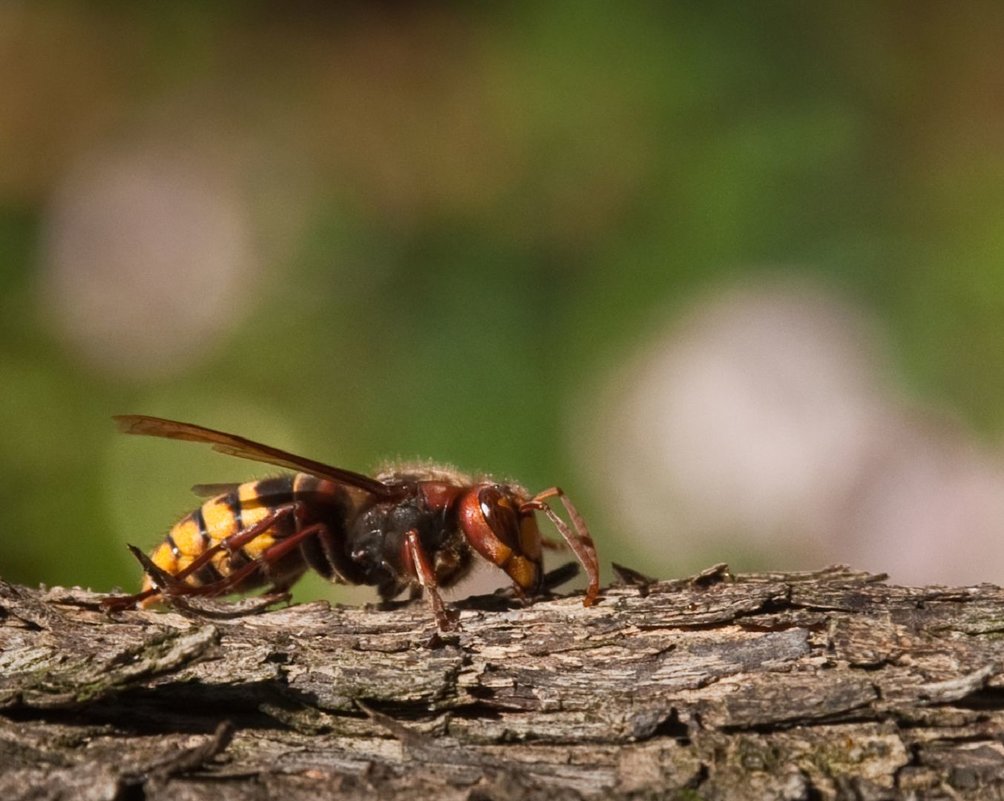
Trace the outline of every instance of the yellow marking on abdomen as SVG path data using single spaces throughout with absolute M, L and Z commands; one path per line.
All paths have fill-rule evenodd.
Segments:
M 189 515 L 174 526 L 169 535 L 174 542 L 179 552 L 178 562 L 184 561 L 187 556 L 189 561 L 204 552 L 206 544 L 194 515 Z
M 171 575 L 177 573 L 179 569 L 176 557 L 169 543 L 165 541 L 155 548 L 150 555 L 150 559 L 158 568 Z M 149 575 L 144 574 L 142 586 L 142 591 L 153 589 L 153 582 Z
M 164 572 L 172 575 L 178 572 L 177 560 L 169 543 L 163 542 L 153 551 L 150 557 L 152 562 Z
M 237 521 L 229 505 L 225 500 L 227 496 L 223 495 L 206 502 L 201 509 L 206 531 L 213 544 L 217 543 L 238 532 Z
M 241 518 L 242 528 L 246 530 L 262 520 L 273 512 L 272 508 L 264 504 L 258 492 L 258 482 L 247 482 L 238 487 L 238 496 L 241 507 Z M 275 543 L 275 539 L 272 533 L 272 529 L 268 529 L 248 543 L 242 549 L 247 556 L 253 559 L 258 557 L 264 551 Z
M 257 491 L 258 482 L 247 482 L 238 486 L 238 496 L 241 509 L 241 518 L 242 528 L 247 529 L 270 514 L 271 510 L 268 506 L 264 505 Z

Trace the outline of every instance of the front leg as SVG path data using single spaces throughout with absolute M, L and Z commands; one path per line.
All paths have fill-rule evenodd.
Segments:
M 456 611 L 448 611 L 438 591 L 438 582 L 427 555 L 421 545 L 416 529 L 410 529 L 405 536 L 405 550 L 412 570 L 419 584 L 426 593 L 440 631 L 445 632 L 459 628 Z

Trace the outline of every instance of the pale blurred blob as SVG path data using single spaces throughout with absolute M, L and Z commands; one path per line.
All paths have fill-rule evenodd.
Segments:
M 917 583 L 999 581 L 1004 570 L 1004 464 L 998 456 L 981 452 L 974 439 L 957 426 L 933 424 L 905 405 L 895 389 L 882 380 L 889 373 L 876 354 L 874 334 L 858 314 L 819 287 L 778 283 L 766 286 L 733 288 L 715 295 L 654 337 L 632 363 L 622 368 L 603 397 L 594 447 L 603 457 L 585 454 L 618 525 L 666 571 L 712 559 L 740 565 L 750 554 L 774 568 L 814 568 L 837 561 L 891 574 L 894 580 Z
M 874 450 L 872 463 L 866 466 L 846 508 L 846 517 L 833 519 L 833 549 L 842 560 L 890 573 L 895 580 L 916 584 L 936 583 L 953 585 L 984 582 L 1001 583 L 1004 576 L 1004 460 L 961 429 L 905 417 Z
M 94 366 L 120 377 L 148 380 L 177 374 L 210 355 L 219 337 L 233 327 L 253 294 L 258 267 L 247 208 L 224 171 L 205 159 L 160 141 L 137 141 L 122 149 L 93 153 L 63 180 L 48 216 L 43 265 L 42 298 L 45 313 L 73 349 Z

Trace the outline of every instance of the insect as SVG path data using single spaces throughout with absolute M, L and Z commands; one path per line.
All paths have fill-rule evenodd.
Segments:
M 450 587 L 470 571 L 478 555 L 498 567 L 511 578 L 516 595 L 526 602 L 542 587 L 542 546 L 557 545 L 542 537 L 535 518 L 538 511 L 549 519 L 585 569 L 589 583 L 582 603 L 592 606 L 600 589 L 596 550 L 584 520 L 560 488 L 553 487 L 532 495 L 519 485 L 472 478 L 452 469 L 427 465 L 390 469 L 372 477 L 324 464 L 240 437 L 189 423 L 139 415 L 114 417 L 121 432 L 205 443 L 220 452 L 297 471 L 272 478 L 231 485 L 196 485 L 195 491 L 213 496 L 178 522 L 148 557 L 130 545 L 146 571 L 143 588 L 138 594 L 107 597 L 102 606 L 111 611 L 193 596 L 218 596 L 265 586 L 277 594 L 287 591 L 309 568 L 337 583 L 373 585 L 385 602 L 408 590 L 414 599 L 424 591 L 440 630 L 454 626 L 438 590 Z M 561 500 L 571 525 L 555 512 L 547 501 Z

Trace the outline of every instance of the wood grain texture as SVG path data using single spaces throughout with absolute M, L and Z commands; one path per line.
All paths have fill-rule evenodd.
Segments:
M 720 568 L 695 579 L 608 588 L 595 608 L 583 608 L 578 598 L 557 598 L 521 608 L 495 596 L 460 603 L 462 630 L 455 638 L 439 638 L 424 603 L 388 610 L 307 604 L 227 620 L 145 610 L 108 618 L 93 607 L 100 596 L 81 590 L 33 590 L 0 582 L 0 797 L 7 799 L 212 799 L 247 798 L 572 799 L 584 798 L 779 799 L 1004 798 L 1004 591 L 994 585 L 960 589 L 896 587 L 872 576 L 837 568 L 817 573 L 733 575 Z

